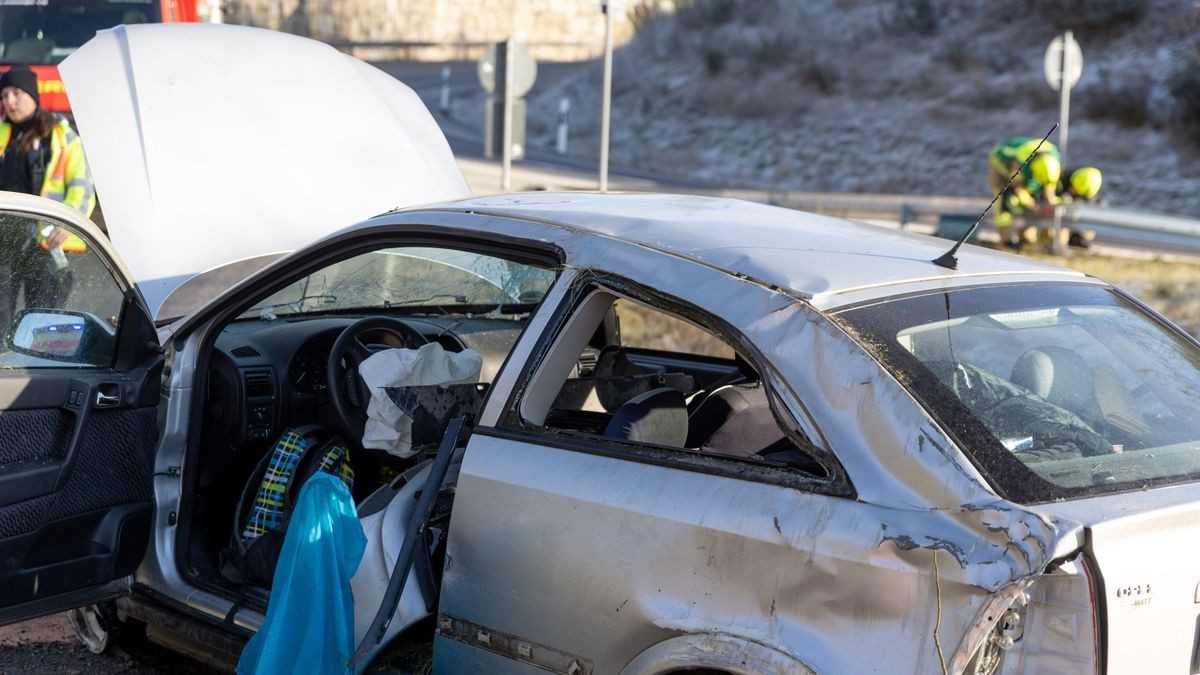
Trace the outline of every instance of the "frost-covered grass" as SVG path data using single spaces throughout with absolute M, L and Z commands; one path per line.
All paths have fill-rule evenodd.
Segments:
M 1171 261 L 1159 259 L 1136 259 L 1084 253 L 1061 257 L 1038 253 L 1030 255 L 1050 263 L 1065 266 L 1107 280 L 1138 298 L 1195 336 L 1200 337 L 1200 261 Z
M 1058 99 L 1042 78 L 1042 59 L 1048 40 L 1065 28 L 1073 28 L 1084 51 L 1085 72 L 1073 95 L 1068 164 L 1100 166 L 1105 175 L 1105 192 L 1110 204 L 1200 217 L 1200 140 L 1188 131 L 1200 126 L 1200 86 L 1198 67 L 1193 4 L 1182 0 L 1006 0 L 805 0 L 693 0 L 675 14 L 644 15 L 638 36 L 615 55 L 611 164 L 729 186 L 756 186 L 797 190 L 986 196 L 986 154 L 994 144 L 1012 135 L 1042 136 L 1058 119 Z M 535 90 L 528 99 L 530 145 L 553 147 L 558 99 L 572 98 L 571 155 L 597 157 L 601 67 L 597 62 L 582 67 L 578 75 Z M 483 107 L 475 99 L 456 102 L 456 113 L 473 120 Z

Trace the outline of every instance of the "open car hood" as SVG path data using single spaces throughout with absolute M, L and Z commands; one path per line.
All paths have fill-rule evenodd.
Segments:
M 391 209 L 464 197 L 471 194 L 443 135 L 419 96 L 398 80 L 323 43 L 283 33 L 238 26 L 203 24 L 120 25 L 99 33 L 60 65 L 112 240 L 155 315 L 173 289 L 200 272 L 231 263 L 289 251 L 333 231 Z M 219 281 L 224 289 L 252 272 L 257 266 L 243 264 Z M 207 297 L 188 303 L 172 302 L 172 315 L 179 315 Z

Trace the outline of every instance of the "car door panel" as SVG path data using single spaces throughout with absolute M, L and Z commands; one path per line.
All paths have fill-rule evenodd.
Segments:
M 153 461 L 158 435 L 158 403 L 163 359 L 144 303 L 102 237 L 77 215 L 45 200 L 7 194 L 0 196 L 0 223 L 10 233 L 31 223 L 53 223 L 84 236 L 88 250 L 71 254 L 72 289 L 53 304 L 23 307 L 24 290 L 17 315 L 6 315 L 0 367 L 0 624 L 85 604 L 114 593 L 113 581 L 133 573 L 145 553 L 151 529 Z M 69 316 L 104 328 L 103 349 L 74 356 L 38 349 L 60 349 L 58 341 L 36 343 L 45 327 L 26 328 L 28 319 L 48 314 Z M 81 336 L 74 344 L 92 345 L 89 328 Z M 35 335 L 33 344 L 20 342 L 18 335 Z M 13 263 L 4 259 L 4 275 Z
M 109 371 L 95 373 L 73 372 L 56 376 L 41 372 L 31 383 L 19 377 L 0 380 L 0 391 L 21 387 L 31 393 L 14 397 L 20 402 L 0 414 L 0 438 L 4 438 L 0 468 L 0 596 L 11 602 L 26 602 L 102 582 L 132 572 L 145 549 L 149 533 L 153 451 L 157 434 L 156 406 L 142 404 L 139 385 Z M 97 397 L 107 390 L 134 394 L 107 408 L 96 408 Z M 45 405 L 56 398 L 57 406 Z
M 526 645 L 544 645 L 579 662 L 551 672 L 621 673 L 641 652 L 679 635 L 724 635 L 761 643 L 790 661 L 784 672 L 842 672 L 852 654 L 859 672 L 886 671 L 886 653 L 917 659 L 911 671 L 929 672 L 936 661 L 928 630 L 937 612 L 928 551 L 911 551 L 878 542 L 895 511 L 835 496 L 598 454 L 555 438 L 540 442 L 496 430 L 476 429 L 468 443 L 457 487 L 439 610 L 439 632 L 451 621 L 486 627 L 457 639 L 438 638 L 438 644 L 453 647 L 436 655 L 436 672 L 466 672 L 502 633 Z M 949 578 L 940 580 L 943 594 L 979 608 L 987 593 Z M 539 652 L 505 654 L 488 672 L 521 673 Z M 972 611 L 941 616 L 944 635 L 962 635 Z M 940 513 L 913 513 L 914 532 L 937 528 Z M 859 651 L 863 634 L 870 635 L 876 652 Z
M 0 447 L 0 508 L 51 492 L 59 477 L 62 461 L 75 429 L 77 416 L 61 409 L 46 406 L 32 409 L 0 411 L 0 435 L 5 441 Z

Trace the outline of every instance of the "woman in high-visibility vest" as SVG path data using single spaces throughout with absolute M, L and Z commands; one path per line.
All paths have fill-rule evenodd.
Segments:
M 4 113 L 0 126 L 0 189 L 39 195 L 61 202 L 90 217 L 95 206 L 95 195 L 79 137 L 66 121 L 41 108 L 36 74 L 26 67 L 16 66 L 0 76 L 0 112 Z M 0 272 L 0 328 L 7 328 L 15 311 L 18 291 L 23 288 L 24 306 L 61 309 L 74 283 L 67 254 L 85 251 L 84 242 L 63 228 L 47 224 L 39 225 L 27 221 L 0 223 L 0 260 L 6 269 Z

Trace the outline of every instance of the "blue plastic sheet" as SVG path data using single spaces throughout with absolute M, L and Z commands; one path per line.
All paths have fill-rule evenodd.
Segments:
M 341 480 L 325 472 L 316 472 L 303 486 L 289 525 L 274 576 L 268 611 L 261 629 L 245 646 L 237 667 L 238 675 L 286 673 L 351 673 L 348 663 L 354 651 L 354 611 L 350 581 L 362 558 L 366 541 L 350 492 Z

